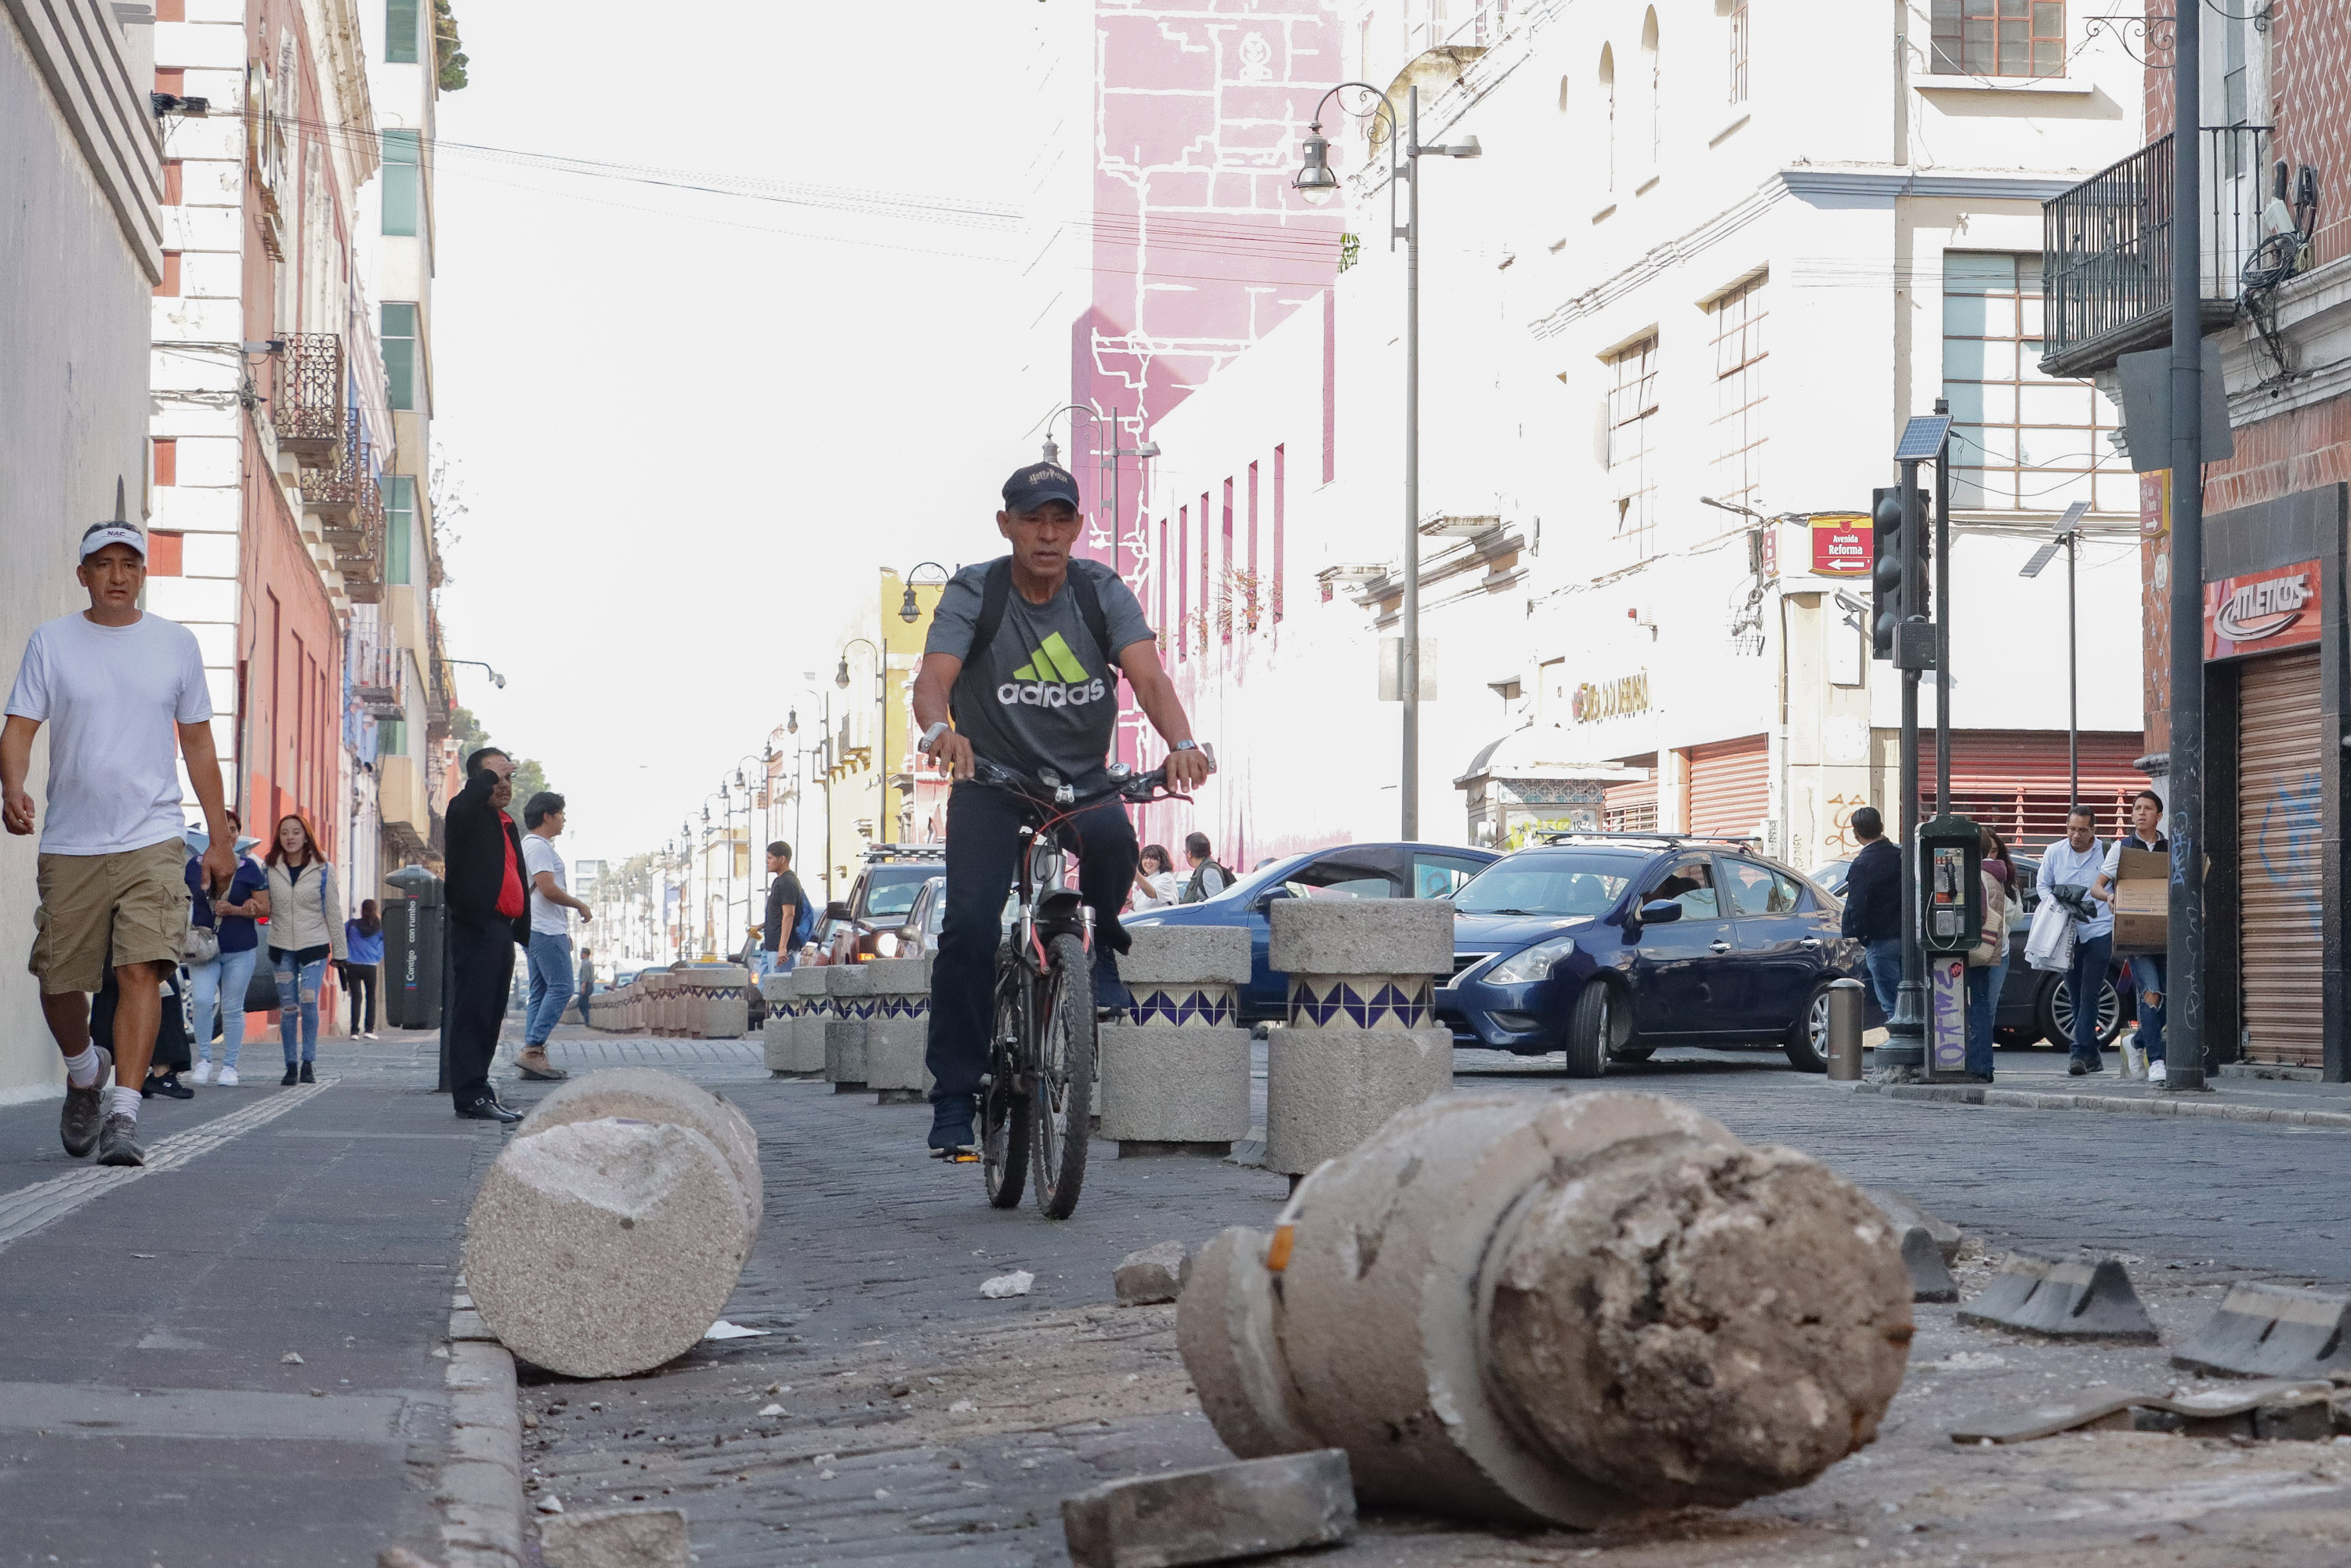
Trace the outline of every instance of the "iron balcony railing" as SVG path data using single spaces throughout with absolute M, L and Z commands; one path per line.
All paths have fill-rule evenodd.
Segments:
M 288 333 L 278 364 L 277 391 L 272 409 L 272 421 L 279 448 L 306 462 L 329 456 L 343 438 L 346 422 L 343 350 L 340 336 L 332 332 Z
M 350 623 L 348 655 L 353 702 L 372 716 L 398 718 L 406 714 L 408 659 L 404 651 L 395 643 L 373 604 L 362 604 L 355 608 Z
M 2045 313 L 2044 373 L 2081 377 L 2110 367 L 2122 353 L 2162 346 L 2170 340 L 2174 204 L 2174 138 L 2168 134 L 2044 204 L 2043 282 Z M 2225 324 L 2236 313 L 2242 268 L 2260 245 L 2263 183 L 2271 127 L 2235 125 L 2203 130 L 2199 293 L 2207 327 Z
M 301 469 L 301 486 L 306 509 L 318 517 L 327 543 L 335 550 L 337 570 L 343 575 L 346 590 L 356 602 L 376 602 L 381 596 L 385 515 L 372 442 L 362 435 L 356 409 L 347 412 L 343 439 L 332 455 L 332 465 Z

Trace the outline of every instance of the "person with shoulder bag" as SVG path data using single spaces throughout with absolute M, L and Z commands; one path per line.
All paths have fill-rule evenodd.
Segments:
M 1965 1065 L 1970 1081 L 1990 1083 L 1994 1078 L 1994 1038 L 1999 1003 L 2011 959 L 2010 934 L 2022 908 L 2012 889 L 2013 872 L 2007 861 L 2005 845 L 1989 827 L 1980 828 L 1983 915 L 1979 945 L 1967 955 L 1968 1022 Z
M 331 864 L 320 852 L 305 818 L 290 813 L 280 820 L 266 861 L 270 915 L 269 954 L 277 992 L 285 1069 L 282 1086 L 315 1082 L 314 1066 L 319 1022 L 319 1001 L 328 958 L 348 963 L 347 936 Z
M 192 949 L 187 957 L 193 1009 L 193 1083 L 202 1084 L 214 1081 L 213 1040 L 216 1029 L 223 1040 L 217 1082 L 224 1088 L 239 1085 L 238 1066 L 259 946 L 256 920 L 267 915 L 266 874 L 247 852 L 256 841 L 239 836 L 235 841 L 235 868 L 227 889 L 217 894 L 204 883 L 201 859 L 190 859 L 185 873 L 193 929 L 211 933 L 215 946 L 212 957 L 199 961 Z M 231 832 L 241 834 L 242 822 L 234 810 L 225 813 Z M 267 1005 L 275 1006 L 275 989 L 271 988 Z

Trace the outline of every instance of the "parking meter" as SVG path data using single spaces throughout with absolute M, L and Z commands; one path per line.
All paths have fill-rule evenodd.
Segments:
M 1929 954 L 1965 954 L 1980 944 L 1982 921 L 1980 829 L 1970 818 L 1943 814 L 1921 825 L 1916 832 L 1917 880 L 1922 904 L 1919 925 L 1922 946 Z

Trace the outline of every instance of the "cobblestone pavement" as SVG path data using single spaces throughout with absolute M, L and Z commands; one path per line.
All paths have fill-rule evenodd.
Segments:
M 754 1043 L 559 1039 L 551 1052 L 565 1064 L 648 1060 L 658 1050 L 739 1104 L 760 1130 L 768 1194 L 766 1230 L 726 1316 L 765 1335 L 712 1343 L 643 1378 L 583 1383 L 525 1374 L 525 1462 L 537 1495 L 577 1508 L 660 1501 L 686 1511 L 701 1568 L 737 1563 L 1062 1563 L 1059 1499 L 1102 1480 L 1224 1458 L 1194 1400 L 1174 1346 L 1172 1309 L 1112 1307 L 1109 1271 L 1126 1250 L 1172 1237 L 1196 1245 L 1227 1224 L 1268 1222 L 1285 1193 L 1281 1178 L 1223 1161 L 1117 1158 L 1098 1143 L 1079 1215 L 1063 1224 L 985 1207 L 976 1174 L 921 1158 L 925 1111 L 763 1076 Z M 2231 1444 L 2115 1433 L 1992 1450 L 1954 1448 L 1944 1434 L 1954 1418 L 2095 1385 L 2168 1387 L 2161 1350 L 2049 1347 L 1955 1323 L 1953 1308 L 1922 1306 L 1910 1376 L 1876 1445 L 1806 1489 L 1723 1513 L 1690 1513 L 1600 1536 L 1501 1532 L 1379 1515 L 1333 1561 L 1368 1564 L 1608 1562 L 1661 1565 L 1906 1562 L 1964 1564 L 2339 1563 L 2351 1521 L 2351 1446 Z M 1908 1191 L 1989 1243 L 2122 1250 L 2168 1338 L 2177 1341 L 2244 1274 L 2334 1282 L 2351 1278 L 2351 1261 L 2312 1220 L 2328 1210 L 2319 1189 L 2346 1152 L 2339 1133 L 1888 1102 L 1835 1092 L 1757 1052 L 1675 1052 L 1606 1086 L 1672 1093 L 1754 1138 L 1803 1146 L 1855 1179 Z M 1462 1055 L 1460 1085 L 1542 1093 L 1562 1082 L 1511 1059 Z M 1037 1275 L 1029 1296 L 987 1301 L 980 1282 L 1018 1267 Z M 1980 1253 L 1962 1269 L 1970 1291 L 1986 1277 Z

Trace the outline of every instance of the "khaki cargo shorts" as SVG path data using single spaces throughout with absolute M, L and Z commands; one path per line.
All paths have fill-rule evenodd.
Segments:
M 110 946 L 115 967 L 143 962 L 179 962 L 191 899 L 184 879 L 186 852 L 183 841 L 175 838 L 146 848 L 99 855 L 39 855 L 37 867 L 40 904 L 28 967 L 45 994 L 95 993 L 102 988 Z

